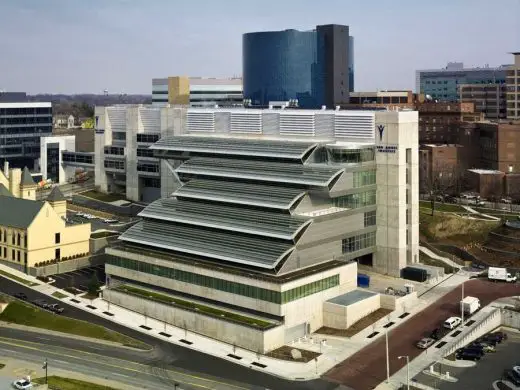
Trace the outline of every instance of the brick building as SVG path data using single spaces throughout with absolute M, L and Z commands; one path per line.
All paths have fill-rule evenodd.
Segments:
M 475 103 L 475 111 L 483 113 L 486 119 L 506 119 L 506 94 L 507 88 L 505 84 L 488 83 L 490 84 L 463 84 L 459 85 L 460 102 L 467 103 Z
M 465 167 L 460 160 L 462 146 L 455 144 L 424 144 L 420 146 L 419 157 L 420 190 L 424 193 L 430 193 L 430 192 L 455 194 L 462 191 L 462 182 L 461 177 L 464 173 Z
M 417 111 L 419 111 L 419 143 L 432 143 L 455 144 L 459 143 L 459 130 L 462 122 L 476 122 L 483 119 L 483 114 L 476 112 L 474 103 L 457 103 L 435 102 L 426 102 L 417 104 Z
M 403 91 L 387 91 L 365 92 L 351 92 L 350 95 L 348 104 L 342 104 L 340 108 L 347 109 L 388 109 L 392 110 L 397 109 L 410 109 L 415 110 L 418 103 L 424 102 L 424 94 L 416 94 L 409 90 L 405 90 Z

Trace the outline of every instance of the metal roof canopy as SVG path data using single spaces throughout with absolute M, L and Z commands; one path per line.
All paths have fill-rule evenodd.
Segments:
M 146 220 L 135 224 L 119 237 L 120 240 L 200 256 L 234 263 L 245 264 L 261 268 L 272 269 L 295 248 L 291 243 L 281 243 L 264 238 L 246 237 L 229 232 L 216 232 L 210 229 L 191 227 Z
M 246 209 L 239 207 L 228 206 L 168 198 L 155 201 L 138 214 L 142 217 L 224 230 L 288 240 L 294 240 L 303 229 L 313 221 L 309 218 L 292 216 L 288 214 L 284 214 Z
M 227 203 L 245 205 L 275 209 L 288 210 L 300 199 L 306 194 L 306 191 L 298 188 L 291 188 L 265 184 L 258 184 L 240 183 L 222 180 L 215 180 L 193 179 L 185 184 L 172 194 L 178 198 L 189 199 L 196 199 Z
M 315 142 L 302 142 L 286 140 L 264 140 L 237 138 L 186 136 L 164 137 L 149 148 L 158 151 L 189 152 L 214 155 L 215 154 L 222 155 L 268 157 L 275 158 L 301 160 L 319 145 Z
M 327 186 L 337 177 L 344 172 L 344 168 L 309 166 L 298 164 L 254 161 L 242 159 L 232 159 L 214 158 L 194 157 L 185 162 L 176 169 L 177 173 L 199 175 L 205 176 L 253 180 L 267 182 L 287 183 L 308 186 L 314 186 L 323 187 Z

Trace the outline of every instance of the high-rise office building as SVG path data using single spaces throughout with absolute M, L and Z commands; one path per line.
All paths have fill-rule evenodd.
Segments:
M 303 108 L 318 108 L 323 105 L 328 107 L 348 103 L 349 93 L 351 91 L 350 82 L 354 78 L 353 51 L 349 46 L 354 41 L 349 35 L 349 27 L 342 25 L 321 25 L 310 31 L 291 30 L 247 33 L 243 35 L 243 68 L 244 98 L 250 100 L 253 105 L 267 106 L 271 102 L 298 100 L 298 105 Z
M 455 62 L 449 62 L 445 68 L 439 69 L 416 70 L 416 92 L 431 96 L 434 100 L 455 102 L 459 102 L 459 84 L 504 84 L 506 81 L 506 72 L 507 66 L 503 65 L 498 67 L 464 68 L 463 63 Z
M 0 93 L 0 165 L 7 161 L 11 167 L 23 168 L 27 167 L 32 170 L 38 169 L 38 160 L 40 156 L 40 138 L 52 134 L 52 106 L 50 102 L 28 102 L 24 93 Z
M 242 84 L 242 79 L 238 78 L 210 78 L 177 76 L 172 77 L 152 79 L 152 104 L 155 106 L 164 106 L 168 104 L 184 105 L 188 105 L 192 107 L 213 107 L 217 105 L 224 107 L 234 107 L 243 105 Z

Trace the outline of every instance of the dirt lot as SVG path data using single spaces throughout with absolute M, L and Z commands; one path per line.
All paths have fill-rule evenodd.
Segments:
M 355 323 L 347 329 L 338 329 L 326 327 L 323 327 L 317 330 L 316 333 L 328 335 L 332 335 L 344 337 L 351 337 L 373 324 L 382 318 L 393 312 L 388 309 L 379 309 L 374 312 L 363 318 Z
M 441 298 L 433 304 L 393 330 L 389 332 L 390 373 L 393 374 L 404 366 L 405 362 L 397 359 L 399 355 L 409 355 L 411 360 L 418 356 L 422 351 L 416 348 L 414 344 L 421 338 L 427 335 L 437 326 L 449 316 L 457 314 L 458 303 L 460 298 L 460 289 L 456 288 Z M 385 339 L 383 338 L 376 341 L 344 361 L 325 374 L 326 378 L 359 390 L 367 390 L 372 389 L 386 379 Z M 480 297 L 483 306 L 499 298 L 520 294 L 520 284 L 510 284 L 494 283 L 482 280 L 472 280 L 465 283 L 465 295 Z

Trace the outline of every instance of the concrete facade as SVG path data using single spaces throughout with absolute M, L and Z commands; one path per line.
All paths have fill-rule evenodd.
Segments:
M 381 305 L 380 300 L 381 299 L 380 294 L 364 292 L 368 295 L 354 302 L 346 304 L 335 303 L 334 300 L 330 300 L 323 303 L 323 315 L 324 319 L 323 324 L 324 326 L 338 329 L 347 329 L 362 318 L 379 309 Z M 357 290 L 353 290 L 352 292 L 357 292 Z
M 507 114 L 507 119 L 511 119 L 518 120 L 520 119 L 520 52 L 512 53 L 514 57 L 514 64 L 508 67 L 506 73 L 507 95 L 506 94 Z

